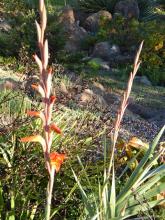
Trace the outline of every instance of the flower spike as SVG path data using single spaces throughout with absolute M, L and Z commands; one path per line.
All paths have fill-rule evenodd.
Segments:
M 51 212 L 51 203 L 55 173 L 59 171 L 61 166 L 63 162 L 66 157 L 65 154 L 60 154 L 56 152 L 50 154 L 54 132 L 61 134 L 62 132 L 60 128 L 58 128 L 56 124 L 52 123 L 52 112 L 54 103 L 57 97 L 51 94 L 52 88 L 52 68 L 48 68 L 49 59 L 49 55 L 48 40 L 45 40 L 44 36 L 47 23 L 47 14 L 44 0 L 39 0 L 39 8 L 40 20 L 39 24 L 36 20 L 36 26 L 38 38 L 39 55 L 35 55 L 33 56 L 39 68 L 40 80 L 38 84 L 31 84 L 32 88 L 39 92 L 42 97 L 43 111 L 29 111 L 26 113 L 30 116 L 38 117 L 42 119 L 43 123 L 42 122 L 43 132 L 43 138 L 41 135 L 37 135 L 21 138 L 21 142 L 38 142 L 42 145 L 43 149 L 44 156 L 46 168 L 48 172 L 49 176 L 49 181 L 47 191 L 47 202 L 45 216 L 45 220 L 49 220 Z

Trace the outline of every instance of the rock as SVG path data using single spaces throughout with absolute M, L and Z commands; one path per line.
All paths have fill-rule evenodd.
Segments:
M 113 57 L 120 54 L 120 50 L 118 46 L 116 45 L 112 45 L 112 46 L 108 43 L 110 42 L 104 41 L 106 42 L 101 42 L 96 44 L 93 51 L 92 56 L 92 57 L 96 57 L 101 58 L 108 61 L 109 60 Z
M 153 123 L 157 123 L 155 124 L 160 128 L 162 128 L 165 124 L 165 109 L 161 109 L 163 110 L 156 111 L 154 116 L 148 120 L 150 121 L 149 122 Z
M 101 91 L 104 92 L 105 90 L 104 86 L 100 83 L 96 82 L 94 82 L 93 85 L 96 89 Z
M 130 101 L 127 108 L 133 113 L 138 115 L 143 118 L 147 120 L 153 117 L 155 113 L 156 112 L 154 112 L 149 108 L 145 107 L 147 106 L 142 106 L 141 104 L 135 103 L 134 102 L 130 100 Z
M 81 59 L 83 60 L 81 61 L 86 62 L 91 60 L 91 57 L 89 56 L 87 56 Z
M 94 82 L 92 86 L 92 89 L 94 93 L 98 98 L 97 99 L 99 102 L 100 104 L 100 102 L 105 104 L 106 102 L 103 97 L 106 91 L 105 90 L 104 86 L 101 84 L 97 82 Z
M 94 94 L 92 90 L 88 89 L 85 89 L 81 95 L 80 99 L 82 103 L 83 102 L 90 102 L 91 101 Z
M 135 0 L 122 0 L 118 2 L 116 3 L 118 4 L 116 4 L 114 12 L 117 13 L 121 14 L 123 16 L 128 19 L 134 18 L 137 19 L 139 18 L 139 13 L 140 13 L 137 1 Z
M 130 63 L 133 63 L 134 59 L 134 56 L 128 54 L 126 55 L 117 54 L 119 55 L 113 56 L 109 59 L 109 65 L 112 67 L 117 67 L 118 65 L 122 65 Z
M 130 98 L 128 106 L 128 110 L 135 114 L 140 116 L 142 118 L 148 121 L 148 122 L 156 124 L 159 128 L 163 127 L 165 124 L 165 109 L 154 109 L 156 108 L 146 106 L 136 103 L 131 99 Z
M 119 104 L 120 102 L 120 97 L 117 95 L 112 93 L 108 93 L 108 92 L 104 94 L 103 97 L 107 104 L 110 105 L 115 104 Z
M 60 16 L 59 17 L 59 22 L 63 24 L 67 28 L 68 25 L 76 23 L 75 22 L 74 12 L 72 8 L 73 7 L 67 6 L 65 7 L 64 7 L 62 11 Z
M 98 109 L 103 109 L 107 107 L 107 103 L 104 98 L 103 96 L 97 94 L 95 97 L 96 97 L 96 100 L 98 104 L 96 105 L 98 105 Z
M 6 78 L 1 84 L 0 82 L 0 91 L 9 90 L 15 90 L 15 91 L 19 89 L 20 88 L 19 84 L 20 86 L 20 83 L 10 78 Z
M 152 84 L 147 77 L 148 76 L 136 76 L 135 78 L 135 82 L 148 86 L 152 86 Z
M 71 53 L 75 53 L 79 51 L 81 51 L 81 47 L 82 43 L 85 39 L 87 36 L 87 32 L 83 28 L 78 26 L 77 24 L 73 24 L 73 26 L 72 24 L 66 33 L 66 35 L 67 41 L 66 39 L 65 47 L 64 47 L 66 51 Z
M 101 69 L 107 71 L 111 70 L 110 69 L 109 64 L 108 66 L 108 62 L 106 62 L 100 58 L 93 58 L 88 62 L 88 66 L 89 66 L 94 69 Z
M 99 103 L 102 104 L 104 105 L 102 106 L 106 106 L 110 105 L 109 106 L 113 104 L 118 104 L 120 101 L 120 97 L 118 95 L 111 93 L 107 92 L 103 85 L 97 82 L 94 82 L 93 85 L 93 89 L 91 89 L 95 92 L 94 93 L 98 98 Z
M 64 31 L 64 33 L 66 40 L 64 48 L 67 51 L 65 52 L 73 53 L 77 52 L 81 50 L 81 46 L 82 42 L 87 36 L 88 35 L 85 29 L 79 26 L 75 21 L 73 9 L 69 6 L 67 8 L 66 6 L 60 16 L 59 20 L 62 27 Z
M 112 48 L 110 50 L 112 51 L 110 51 L 112 55 L 115 55 L 120 54 L 120 50 L 119 46 L 118 46 L 114 44 L 110 47 Z
M 83 89 L 82 85 L 76 84 L 78 85 L 75 85 L 72 89 L 74 92 L 74 96 L 76 94 L 80 94 L 81 93 Z
M 10 24 L 6 21 L 5 20 L 1 22 L 0 23 L 0 31 L 7 32 L 9 32 L 12 28 Z
M 74 10 L 74 14 L 76 22 L 77 24 L 78 22 L 80 26 L 85 28 L 85 22 L 87 18 L 92 14 L 90 13 L 88 13 L 84 11 L 80 10 L 76 10 L 78 9 Z
M 103 10 L 100 11 L 91 15 L 85 20 L 84 27 L 87 31 L 93 32 L 97 32 L 99 28 L 100 19 L 103 18 L 108 21 L 112 20 L 112 16 L 110 12 Z
M 68 91 L 65 84 L 63 83 L 65 82 L 61 82 L 60 85 L 60 90 L 62 93 L 67 95 L 68 93 Z

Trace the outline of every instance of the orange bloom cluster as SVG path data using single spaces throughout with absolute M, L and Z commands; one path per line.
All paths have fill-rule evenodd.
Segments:
M 59 172 L 61 166 L 64 160 L 65 158 L 66 160 L 66 155 L 64 154 L 60 154 L 56 152 L 51 153 L 49 155 L 50 159 L 50 163 L 52 167 L 57 171 L 55 172 Z

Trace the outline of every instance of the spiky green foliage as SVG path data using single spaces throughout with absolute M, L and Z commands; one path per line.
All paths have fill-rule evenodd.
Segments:
M 93 188 L 87 173 L 80 159 L 79 158 L 79 163 L 81 164 L 84 175 L 83 178 L 87 178 L 88 186 L 84 187 L 81 183 L 81 178 L 78 177 L 73 170 L 73 173 L 78 185 L 81 192 L 84 203 L 84 210 L 83 215 L 85 216 L 81 219 L 95 219 L 100 220 L 121 219 L 125 219 L 129 217 L 133 217 L 139 214 L 148 215 L 152 208 L 159 204 L 163 203 L 165 199 L 159 200 L 155 197 L 160 193 L 163 192 L 165 185 L 164 179 L 165 173 L 165 165 L 160 165 L 156 168 L 154 167 L 158 160 L 160 156 L 163 152 L 156 152 L 156 147 L 165 129 L 165 125 L 154 140 L 150 147 L 141 160 L 136 168 L 133 172 L 128 178 L 124 185 L 118 191 L 118 183 L 124 181 L 124 179 L 121 179 L 116 176 L 113 167 L 111 182 L 109 179 L 109 175 L 107 172 L 106 162 L 107 158 L 106 150 L 106 141 L 104 145 L 105 149 L 104 153 L 105 163 L 103 174 L 104 172 L 104 178 L 102 183 L 98 181 L 98 188 Z

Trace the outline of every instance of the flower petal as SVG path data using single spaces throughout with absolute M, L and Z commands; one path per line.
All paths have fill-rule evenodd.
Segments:
M 44 4 L 44 0 L 39 0 L 39 6 L 40 14 L 43 10 Z
M 48 40 L 45 40 L 44 47 L 44 54 L 43 52 L 44 58 L 44 67 L 46 70 L 48 63 Z
M 44 151 L 46 148 L 46 144 L 44 138 L 40 135 L 33 135 L 35 136 L 31 136 L 25 137 L 20 139 L 20 141 L 24 143 L 29 142 L 39 142 L 42 146 Z
M 49 68 L 47 74 L 47 78 L 46 82 L 47 86 L 46 85 L 47 91 L 47 96 L 49 97 L 51 92 L 52 80 L 52 68 Z
M 38 42 L 39 43 L 41 43 L 41 28 L 38 22 L 36 20 L 35 22 L 37 30 Z
M 43 98 L 45 97 L 45 93 L 44 90 L 41 85 L 33 84 L 32 83 L 31 87 L 39 92 Z
M 59 134 L 63 133 L 62 132 L 60 128 L 58 127 L 56 127 L 58 126 L 54 123 L 50 125 L 50 129 L 55 132 Z
M 37 112 L 39 111 L 27 111 L 27 115 L 34 117 L 32 116 L 37 117 L 38 117 L 42 119 L 42 120 L 45 125 L 45 117 L 43 112 L 41 111 Z
M 35 54 L 34 56 L 33 54 L 33 57 L 38 65 L 40 72 L 42 72 L 42 63 L 39 57 Z
M 53 104 L 56 100 L 56 96 L 52 95 L 51 97 L 50 95 L 50 104 Z
M 56 172 L 59 172 L 61 166 L 64 161 L 65 158 L 66 160 L 66 155 L 64 154 L 60 154 L 56 152 L 51 153 L 49 154 L 50 162 L 51 166 L 55 168 Z
M 27 111 L 27 114 L 30 116 L 40 117 L 41 113 L 37 111 Z

